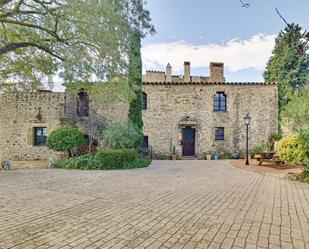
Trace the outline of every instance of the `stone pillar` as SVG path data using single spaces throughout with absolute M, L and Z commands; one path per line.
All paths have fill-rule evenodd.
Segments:
M 53 75 L 51 74 L 49 75 L 48 76 L 48 87 L 50 91 L 51 89 L 51 92 L 54 88 Z
M 184 61 L 184 82 L 191 82 L 191 77 L 190 77 L 191 75 L 190 62 L 186 61 L 185 63 Z
M 166 69 L 166 82 L 172 82 L 172 68 L 170 64 L 168 62 Z

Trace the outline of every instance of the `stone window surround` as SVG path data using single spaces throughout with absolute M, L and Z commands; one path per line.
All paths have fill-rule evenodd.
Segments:
M 47 126 L 45 126 L 39 125 L 41 126 L 36 126 L 32 128 L 33 136 L 33 141 L 32 145 L 35 147 L 39 147 L 46 146 L 47 132 Z M 46 134 L 45 143 L 43 144 L 37 144 L 36 138 L 37 134 L 36 133 L 37 129 L 41 129 L 41 131 L 44 132 L 44 128 L 45 130 L 46 128 Z M 44 133 L 43 133 L 42 136 L 43 137 L 44 137 Z
M 215 127 L 215 141 L 224 141 L 225 139 L 225 131 L 224 127 Z
M 216 112 L 226 112 L 227 110 L 227 93 L 226 95 L 225 91 L 216 91 L 215 95 L 214 93 L 213 102 L 213 111 Z M 222 101 L 223 103 L 223 101 L 220 97 L 222 94 L 224 97 L 224 105 L 225 109 L 220 109 L 222 108 L 221 103 Z M 219 98 L 218 103 L 219 101 L 218 109 L 214 108 L 217 106 L 215 104 L 216 100 L 216 96 L 219 96 Z

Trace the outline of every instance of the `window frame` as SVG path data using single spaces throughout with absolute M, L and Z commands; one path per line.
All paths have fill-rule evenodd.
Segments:
M 225 131 L 224 127 L 215 127 L 215 141 L 224 141 L 225 139 Z
M 147 93 L 143 92 L 142 93 L 142 110 L 147 110 L 148 108 L 148 98 Z
M 141 145 L 142 149 L 148 149 L 149 147 L 149 136 L 143 136 L 142 147 Z M 147 144 L 147 147 L 144 145 Z M 146 138 L 146 142 L 145 144 L 145 140 Z
M 33 128 L 34 134 L 33 146 L 38 147 L 46 146 L 47 136 L 47 127 L 35 127 Z M 37 131 L 39 130 L 41 131 L 41 135 L 37 135 Z
M 213 110 L 216 112 L 220 112 L 220 111 L 224 112 L 227 111 L 227 97 L 225 93 L 223 92 L 216 92 L 215 96 L 214 94 L 214 100 L 213 98 L 214 103 Z
M 83 118 L 89 117 L 90 101 L 89 94 L 85 91 L 81 91 L 77 94 L 76 109 L 76 113 L 78 117 Z

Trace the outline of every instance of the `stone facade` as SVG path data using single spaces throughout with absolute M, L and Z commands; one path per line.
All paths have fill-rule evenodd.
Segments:
M 73 96 L 66 93 L 46 92 L 37 92 L 33 93 L 10 93 L 0 94 L 0 159 L 21 160 L 45 160 L 51 157 L 61 157 L 65 155 L 61 153 L 56 153 L 50 150 L 45 146 L 34 146 L 34 134 L 35 128 L 43 127 L 47 129 L 47 136 L 55 129 L 67 123 L 67 121 L 72 121 L 78 127 L 82 129 L 87 129 L 87 119 L 105 121 L 126 119 L 128 111 L 128 104 L 122 101 L 110 103 L 104 101 L 97 103 L 90 101 L 90 113 L 89 117 L 78 118 L 76 115 L 76 102 L 77 96 Z
M 41 92 L 39 93 L 12 93 L 2 94 L 0 97 L 0 148 L 0 158 L 15 160 L 32 160 L 47 159 L 48 156 L 55 155 L 52 151 L 48 150 L 46 146 L 34 146 L 34 129 L 37 127 L 43 127 L 47 128 L 47 133 L 49 133 L 60 125 L 60 104 L 64 102 L 64 93 L 48 93 Z
M 168 64 L 166 72 L 148 71 L 143 76 L 143 91 L 146 95 L 147 109 L 143 111 L 144 135 L 148 137 L 148 143 L 153 149 L 154 155 L 170 155 L 174 145 L 178 156 L 184 156 L 184 146 L 183 131 L 187 128 L 195 131 L 195 137 L 193 141 L 194 152 L 191 156 L 204 157 L 205 152 L 226 151 L 245 151 L 245 130 L 243 118 L 249 112 L 253 122 L 250 126 L 250 147 L 261 144 L 272 134 L 277 133 L 278 123 L 278 94 L 276 85 L 261 83 L 230 83 L 225 81 L 223 63 L 210 63 L 210 76 L 191 76 L 190 62 L 184 62 L 184 76 L 172 75 L 172 67 Z M 32 93 L 10 93 L 0 94 L 0 159 L 25 160 L 33 160 L 46 159 L 51 156 L 62 156 L 49 150 L 44 146 L 34 146 L 34 129 L 41 127 L 47 128 L 47 135 L 56 128 L 70 121 L 82 130 L 88 129 L 87 125 L 90 120 L 98 122 L 106 122 L 124 120 L 128 118 L 129 104 L 125 101 L 108 102 L 103 100 L 99 103 L 90 100 L 89 104 L 90 116 L 81 118 L 76 116 L 77 97 L 67 93 L 41 92 Z M 218 92 L 226 95 L 226 111 L 214 111 L 214 96 Z M 215 128 L 224 128 L 224 140 L 215 140 Z
M 184 76 L 182 81 L 174 81 L 170 82 L 163 80 L 162 76 L 155 78 L 152 72 L 150 78 L 148 71 L 144 77 L 143 91 L 147 96 L 147 110 L 143 110 L 144 132 L 145 136 L 148 136 L 148 143 L 152 146 L 154 154 L 161 155 L 170 155 L 175 145 L 177 155 L 183 156 L 183 129 L 189 127 L 195 130 L 194 149 L 194 156 L 203 157 L 208 152 L 220 152 L 245 151 L 246 131 L 243 118 L 248 112 L 252 119 L 249 129 L 249 143 L 251 148 L 266 141 L 271 134 L 277 133 L 278 129 L 278 94 L 276 85 L 261 83 L 233 83 L 225 82 L 222 63 L 210 63 L 210 77 L 194 76 L 190 76 L 190 82 L 186 81 Z M 218 93 L 224 93 L 226 97 L 226 111 L 214 111 L 214 95 Z M 215 140 L 215 128 L 224 128 L 224 140 Z M 191 71 L 186 68 L 186 62 L 184 71 Z

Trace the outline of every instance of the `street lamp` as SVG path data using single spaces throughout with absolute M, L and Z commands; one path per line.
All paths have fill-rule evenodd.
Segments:
M 249 114 L 248 112 L 244 118 L 244 122 L 246 126 L 246 165 L 249 165 L 249 156 L 248 141 L 248 130 L 251 120 L 251 116 L 250 118 Z

